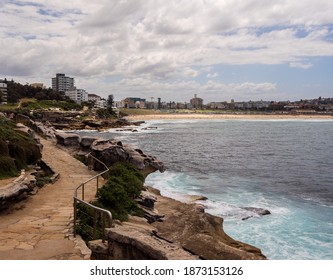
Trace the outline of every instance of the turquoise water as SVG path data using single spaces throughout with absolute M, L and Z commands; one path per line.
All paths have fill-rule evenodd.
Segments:
M 328 120 L 163 120 L 147 122 L 137 133 L 111 131 L 98 135 L 107 138 L 115 137 L 122 141 L 139 147 L 147 153 L 158 156 L 165 164 L 167 168 L 166 173 L 154 173 L 148 177 L 146 183 L 160 189 L 162 194 L 182 200 L 189 194 L 199 194 L 207 196 L 209 200 L 205 202 L 206 211 L 224 218 L 224 230 L 234 238 L 259 247 L 269 259 L 333 259 L 333 121 Z M 265 216 L 257 216 L 244 220 L 242 219 L 254 214 L 241 208 L 250 206 L 267 209 L 273 214 Z M 143 127 L 156 126 L 156 130 L 142 130 Z

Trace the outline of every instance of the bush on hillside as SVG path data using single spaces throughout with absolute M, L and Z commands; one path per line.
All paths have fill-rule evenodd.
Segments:
M 22 169 L 26 168 L 27 165 L 34 164 L 41 158 L 41 153 L 39 148 L 33 139 L 29 137 L 26 133 L 19 131 L 15 130 L 15 123 L 9 120 L 5 119 L 0 119 L 0 149 L 1 169 L 0 173 L 2 177 L 10 177 L 15 176 Z
M 0 179 L 6 179 L 4 178 L 14 177 L 18 175 L 18 171 L 16 167 L 14 159 L 8 156 L 0 155 Z
M 126 163 L 117 163 L 110 168 L 108 182 L 96 192 L 96 200 L 90 202 L 91 204 L 101 208 L 109 210 L 112 214 L 113 219 L 117 219 L 121 221 L 127 221 L 129 213 L 130 215 L 144 216 L 143 210 L 138 207 L 137 203 L 134 199 L 138 197 L 143 189 L 144 178 L 138 169 L 131 165 Z M 79 222 L 76 228 L 77 233 L 86 241 L 93 240 L 93 225 L 94 223 L 93 218 L 94 214 L 92 209 L 83 204 L 79 203 L 77 205 L 77 215 Z M 101 238 L 102 230 L 102 224 L 101 217 L 98 216 L 96 223 L 97 228 L 96 233 L 96 239 Z
M 142 211 L 138 206 L 134 199 L 138 197 L 143 189 L 144 178 L 140 171 L 132 165 L 125 163 L 117 163 L 110 168 L 109 177 L 108 181 L 103 187 L 98 190 L 96 197 L 100 207 L 110 210 L 114 218 L 119 220 L 124 221 L 128 219 L 128 214 L 135 215 L 142 215 Z

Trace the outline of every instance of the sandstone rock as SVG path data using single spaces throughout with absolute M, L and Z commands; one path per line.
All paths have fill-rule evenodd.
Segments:
M 88 120 L 84 120 L 83 122 L 84 124 L 89 126 L 90 127 L 94 128 L 98 128 L 103 126 L 103 122 L 102 121 Z
M 165 169 L 164 164 L 155 157 L 144 154 L 141 150 L 136 149 L 128 145 L 123 145 L 121 142 L 112 140 L 97 140 L 93 142 L 90 148 L 93 156 L 97 158 L 109 166 L 117 162 L 127 162 L 132 164 L 138 168 L 146 178 L 149 174 L 158 170 L 163 173 Z M 98 163 L 95 163 L 94 169 L 98 169 Z
M 55 137 L 56 135 L 57 143 L 66 147 L 79 147 L 80 145 L 80 136 L 76 134 L 72 133 L 56 132 Z
M 150 209 L 153 209 L 154 207 L 154 205 L 157 199 L 156 196 L 154 196 L 150 193 L 146 191 L 142 191 L 139 197 L 136 201 L 141 205 Z
M 203 209 L 198 209 L 196 204 L 190 204 L 184 203 L 168 198 L 159 195 L 155 204 L 155 208 L 161 213 L 166 214 L 162 222 L 156 222 L 151 224 L 157 228 L 158 235 L 171 242 L 180 244 L 185 249 L 197 255 L 202 259 L 217 260 L 221 259 L 238 260 L 265 259 L 265 257 L 258 248 L 233 239 L 224 232 L 223 227 L 223 219 L 204 212 Z
M 80 145 L 83 150 L 85 150 L 89 149 L 93 142 L 97 140 L 98 138 L 96 137 L 85 136 L 81 137 Z
M 120 260 L 193 260 L 197 260 L 198 257 L 186 251 L 176 244 L 173 244 L 157 237 L 152 232 L 147 229 L 139 227 L 136 225 L 132 225 L 128 223 L 125 223 L 108 230 L 108 239 L 109 247 L 108 249 L 109 259 Z
M 31 121 L 31 126 L 33 130 L 39 134 L 43 135 L 45 138 L 54 139 L 55 139 L 56 130 L 52 126 L 47 124 L 43 124 L 42 122 L 37 122 Z

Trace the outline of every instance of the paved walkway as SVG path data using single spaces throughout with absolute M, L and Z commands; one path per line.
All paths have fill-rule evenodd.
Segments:
M 73 237 L 73 193 L 75 188 L 82 182 L 96 174 L 92 171 L 89 171 L 87 167 L 64 151 L 56 147 L 52 142 L 41 139 L 43 146 L 43 160 L 56 172 L 60 174 L 60 178 L 53 184 L 44 186 L 37 194 L 28 198 L 23 204 L 22 209 L 13 211 L 12 213 L 4 215 L 0 215 L 0 259 L 7 260 L 13 259 L 20 260 L 28 259 L 33 260 L 62 259 L 90 259 L 90 251 L 81 239 Z M 95 188 L 90 188 L 87 184 L 85 195 L 85 199 L 94 197 Z

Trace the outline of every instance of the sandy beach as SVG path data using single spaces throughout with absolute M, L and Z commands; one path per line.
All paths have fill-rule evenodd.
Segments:
M 192 114 L 188 114 L 158 114 L 136 115 L 132 115 L 126 116 L 126 119 L 130 121 L 148 120 L 171 119 L 232 119 L 256 119 L 260 120 L 261 119 L 265 120 L 272 119 L 314 119 L 312 120 L 321 119 L 328 119 L 333 120 L 333 115 L 290 115 L 284 114 L 286 115 L 274 114 L 198 114 L 194 113 Z

